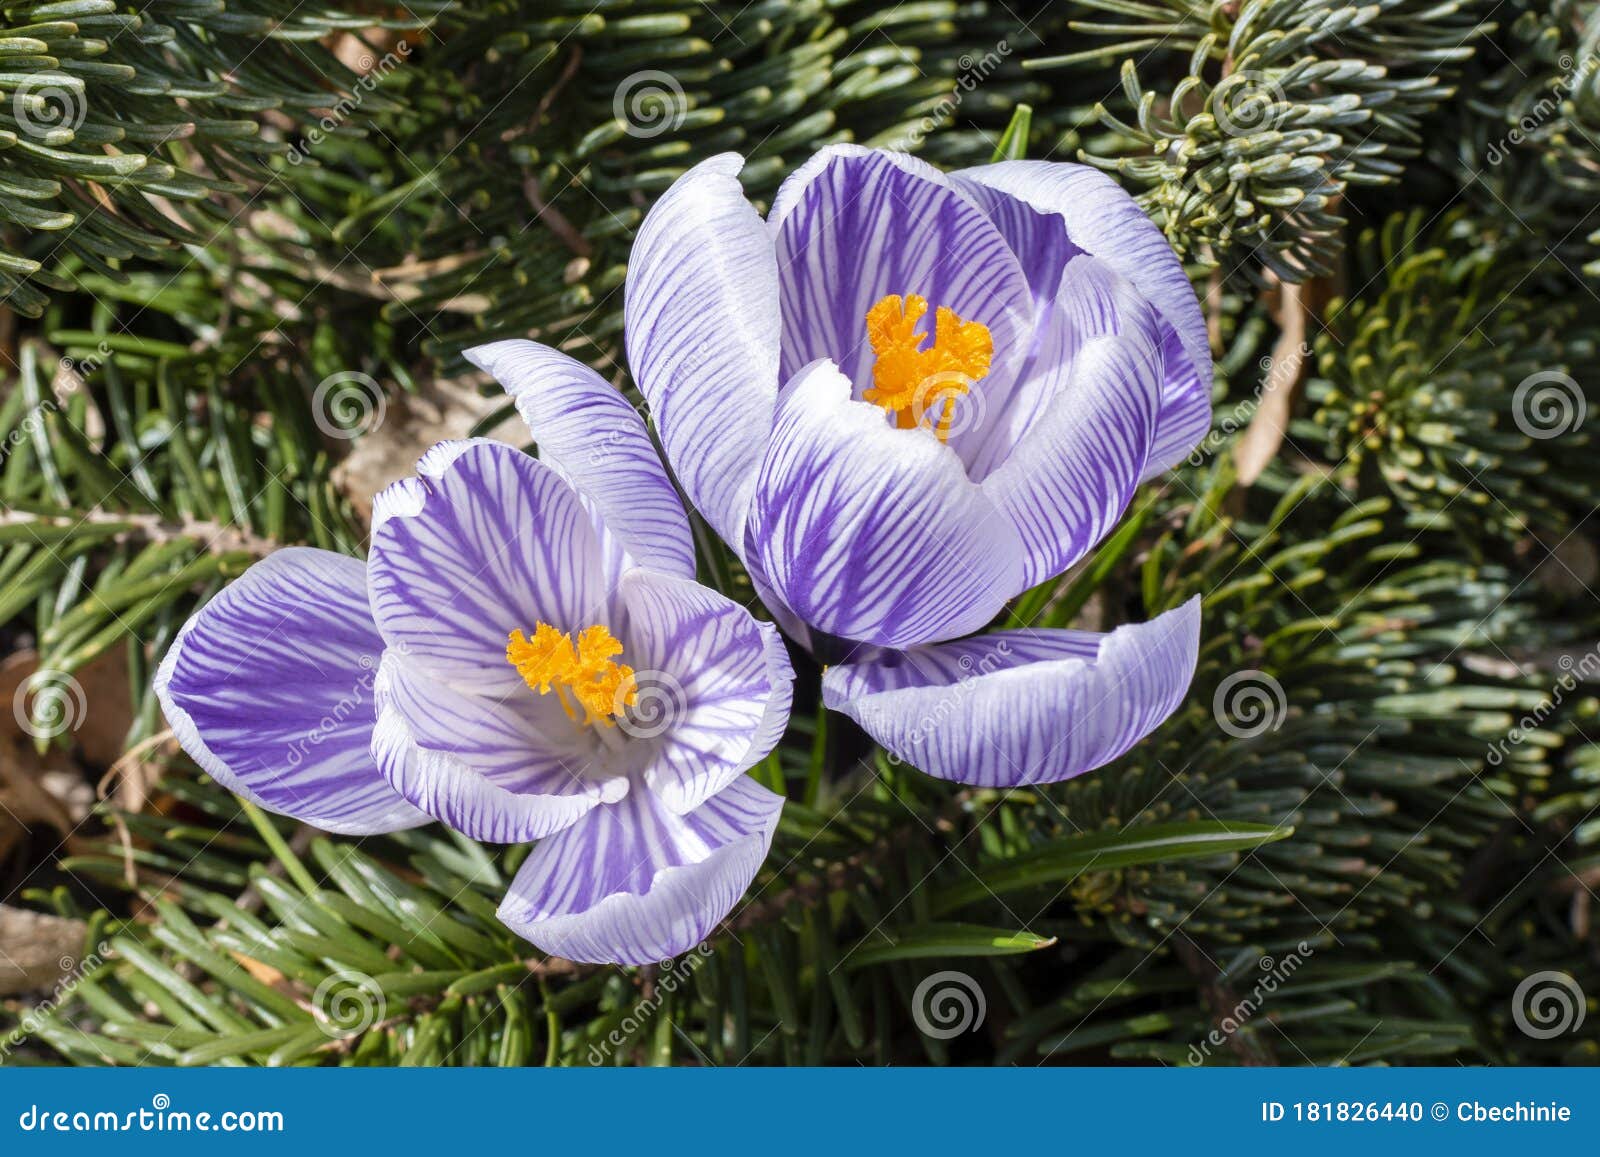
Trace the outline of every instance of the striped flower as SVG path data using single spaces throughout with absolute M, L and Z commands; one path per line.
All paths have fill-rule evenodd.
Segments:
M 901 154 L 838 145 L 821 152 L 786 180 L 764 221 L 740 190 L 738 155 L 718 156 L 693 168 L 664 195 L 643 224 L 628 269 L 626 306 L 627 352 L 671 465 L 688 498 L 745 564 L 773 614 L 794 638 L 846 664 L 828 670 L 825 699 L 914 766 L 956 781 L 996 785 L 1061 779 L 1100 765 L 1128 748 L 1177 707 L 1192 676 L 1198 645 L 1198 605 L 1104 635 L 1072 631 L 1007 632 L 954 642 L 986 627 L 1014 596 L 1072 567 L 1118 522 L 1139 482 L 1176 464 L 1209 429 L 1211 364 L 1205 326 L 1187 276 L 1159 230 L 1110 178 L 1082 165 L 1011 161 L 946 174 Z
M 264 807 L 338 833 L 379 834 L 436 820 L 490 843 L 537 840 L 499 909 L 504 923 L 549 953 L 588 962 L 647 963 L 683 952 L 705 937 L 743 894 L 767 852 L 783 801 L 742 773 L 771 752 L 787 723 L 792 675 L 781 638 L 739 605 L 696 583 L 689 525 L 637 413 L 593 372 L 560 355 L 520 342 L 476 351 L 509 384 L 538 439 L 541 459 L 485 439 L 439 444 L 420 461 L 417 474 L 378 495 L 368 562 L 314 549 L 283 549 L 253 567 L 188 621 L 160 667 L 155 686 L 180 743 L 218 782 Z

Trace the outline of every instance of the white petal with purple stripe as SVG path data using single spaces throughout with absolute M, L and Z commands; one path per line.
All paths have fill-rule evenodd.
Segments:
M 786 381 L 815 359 L 830 358 L 859 390 L 870 386 L 874 353 L 867 339 L 866 314 L 887 295 L 920 294 L 931 307 L 948 307 L 965 320 L 985 324 L 994 339 L 994 361 L 982 386 L 1002 393 L 1010 383 L 1027 343 L 1033 312 L 1027 281 L 1012 249 L 987 217 L 954 189 L 940 171 L 907 155 L 836 144 L 824 149 L 788 178 L 776 199 L 768 220 L 777 246 L 783 323 L 782 377 Z
M 1105 765 L 1144 738 L 1180 706 L 1194 674 L 1199 645 L 1200 601 L 1198 596 L 1146 623 L 1123 626 L 1105 635 L 1078 631 L 1006 631 L 955 643 L 879 655 L 826 671 L 823 683 L 825 705 L 849 715 L 889 752 L 937 778 L 979 787 L 1004 788 L 1064 780 Z
M 369 835 L 417 826 L 429 820 L 387 786 L 368 752 L 374 721 L 374 681 L 383 645 L 368 607 L 365 565 L 356 559 L 309 548 L 287 548 L 268 556 L 219 593 L 185 624 L 157 672 L 153 685 L 180 745 L 220 784 L 260 806 L 332 832 Z
M 497 696 L 462 693 L 431 677 L 391 650 L 383 655 L 377 684 L 378 722 L 372 737 L 372 755 L 385 779 L 405 799 L 466 835 L 487 842 L 509 843 L 539 838 L 564 829 L 602 801 L 626 789 L 619 776 L 608 775 L 610 754 L 569 720 L 554 696 L 541 696 L 524 685 Z
M 467 350 L 466 358 L 495 377 L 513 399 L 538 445 L 539 459 L 552 467 L 595 509 L 602 532 L 612 535 L 636 563 L 668 573 L 692 578 L 695 572 L 694 546 L 682 504 L 663 467 L 642 418 L 620 393 L 590 368 L 564 354 L 532 341 L 508 340 Z
M 1015 527 L 1027 554 L 1020 590 L 1062 573 L 1100 540 L 1121 515 L 1143 475 L 1161 407 L 1161 365 L 1152 309 L 1125 280 L 1095 258 L 1080 257 L 1067 266 L 1051 323 L 1060 354 L 1052 360 L 1057 386 L 1038 416 L 982 484 L 983 492 Z
M 386 642 L 423 671 L 481 693 L 505 693 L 524 684 L 506 658 L 507 637 L 512 630 L 532 631 L 539 621 L 568 633 L 602 620 L 611 600 L 601 546 L 590 519 L 572 488 L 548 467 L 505 443 L 443 443 L 419 464 L 419 477 L 389 487 L 376 505 L 369 575 L 374 615 Z
M 773 441 L 761 469 L 750 526 L 751 545 L 761 574 L 793 613 L 827 634 L 879 645 L 902 646 L 960 636 L 984 626 L 1020 588 L 1022 558 L 1018 536 L 981 489 L 967 478 L 959 458 L 928 429 L 895 430 L 881 407 L 851 399 L 851 385 L 830 362 L 810 366 L 784 391 Z
M 779 341 L 778 269 L 773 247 L 758 213 L 746 200 L 737 177 L 743 159 L 731 152 L 702 161 L 672 185 L 647 215 L 631 251 L 625 290 L 626 342 L 632 373 L 648 403 L 668 460 L 689 499 L 726 542 L 739 551 L 755 472 L 770 428 L 778 389 Z
M 622 594 L 629 611 L 629 637 L 625 657 L 636 673 L 638 701 L 619 726 L 645 743 L 656 738 L 658 745 L 644 774 L 644 781 L 672 811 L 682 814 L 698 807 L 773 750 L 787 721 L 794 677 L 781 641 L 771 626 L 757 622 L 743 606 L 691 581 L 637 571 L 622 579 Z
M 668 959 L 692 948 L 707 937 L 740 899 L 767 854 L 783 802 L 782 798 L 743 776 L 685 816 L 672 812 L 654 792 L 636 788 L 617 803 L 597 808 L 576 825 L 536 845 L 498 910 L 501 921 L 550 955 L 591 963 L 648 964 Z
M 1156 474 L 1179 462 L 1209 430 L 1212 369 L 1208 333 L 1192 286 L 1167 238 L 1132 198 L 1107 174 L 1086 165 L 1043 161 L 1008 161 L 956 171 L 949 178 L 988 213 L 1022 260 L 1036 295 L 1051 295 L 1058 262 L 1077 249 L 1099 258 L 1129 280 L 1158 311 L 1162 338 L 1172 335 L 1165 354 L 1163 405 L 1157 439 L 1146 476 Z

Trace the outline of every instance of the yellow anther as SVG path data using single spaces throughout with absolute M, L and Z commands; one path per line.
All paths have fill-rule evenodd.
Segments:
M 872 388 L 863 391 L 862 397 L 894 414 L 899 429 L 915 428 L 936 414 L 931 423 L 942 442 L 948 437 L 957 399 L 988 372 L 993 352 L 992 335 L 982 323 L 963 320 L 948 307 L 937 308 L 933 346 L 925 350 L 920 348 L 927 335 L 915 332 L 929 305 L 924 298 L 914 295 L 886 295 L 869 310 L 866 319 L 868 337 L 875 354 Z
M 584 711 L 581 723 L 614 726 L 612 717 L 635 702 L 634 673 L 632 667 L 612 661 L 624 648 L 605 626 L 595 625 L 578 632 L 576 639 L 540 621 L 531 641 L 519 630 L 510 632 L 506 656 L 530 688 L 543 695 L 554 690 L 570 719 L 579 720 L 578 707 Z

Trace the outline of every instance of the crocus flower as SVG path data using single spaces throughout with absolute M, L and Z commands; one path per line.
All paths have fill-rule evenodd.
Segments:
M 640 229 L 626 279 L 626 337 L 631 369 L 649 405 L 667 457 L 688 497 L 744 563 L 773 614 L 796 639 L 850 663 L 828 671 L 824 696 L 900 757 L 944 778 L 990 785 L 1064 779 L 1119 755 L 1175 709 L 1192 677 L 1198 646 L 1198 605 L 1104 635 L 1066 631 L 1006 633 L 952 643 L 986 626 L 1016 594 L 1063 573 L 1117 523 L 1138 483 L 1178 462 L 1209 429 L 1211 364 L 1205 327 L 1190 283 L 1160 231 L 1108 176 L 1082 165 L 1011 161 L 946 174 L 904 155 L 844 145 L 823 150 L 783 183 L 765 220 L 741 193 L 738 155 L 720 155 L 693 168 L 662 196 Z
M 1111 179 L 1083 165 L 1011 161 L 945 174 L 902 154 L 842 145 L 823 150 L 783 183 L 765 222 L 741 194 L 737 155 L 713 157 L 686 173 L 653 207 L 635 242 L 626 285 L 626 336 L 631 369 L 649 405 L 667 457 L 689 499 L 745 563 L 790 631 L 901 649 L 956 638 L 985 627 L 1015 595 L 1071 567 L 1117 522 L 1139 481 L 1180 461 L 1209 428 L 1211 366 L 1205 326 L 1188 279 L 1160 231 Z
M 503 922 L 547 952 L 583 962 L 646 963 L 678 954 L 705 938 L 747 888 L 769 848 L 783 800 L 742 773 L 771 752 L 786 725 L 792 677 L 782 640 L 743 607 L 696 583 L 689 525 L 636 411 L 590 370 L 549 351 L 494 345 L 478 356 L 513 383 L 540 382 L 539 392 L 517 396 L 538 437 L 540 460 L 486 439 L 441 443 L 420 460 L 416 475 L 382 492 L 375 502 L 369 561 L 306 548 L 281 549 L 254 566 L 189 619 L 161 666 L 154 685 L 181 745 L 221 784 L 264 807 L 340 833 L 384 833 L 438 819 L 472 838 L 494 842 L 537 840 L 498 910 Z

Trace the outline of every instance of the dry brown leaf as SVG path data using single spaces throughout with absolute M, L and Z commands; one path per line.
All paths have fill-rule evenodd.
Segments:
M 356 442 L 351 452 L 333 471 L 333 481 L 364 519 L 370 520 L 372 498 L 383 488 L 414 473 L 418 458 L 440 440 L 464 438 L 475 424 L 505 404 L 505 395 L 483 396 L 472 386 L 451 381 L 438 381 L 415 395 L 398 395 L 388 399 L 379 422 Z M 487 433 L 489 437 L 515 444 L 527 442 L 527 428 L 514 416 Z
M 0 703 L 7 709 L 0 713 L 0 862 L 29 831 L 44 827 L 52 828 L 63 838 L 76 826 L 71 806 L 49 788 L 83 780 L 81 774 L 57 748 L 40 755 L 23 726 L 30 698 L 24 685 L 37 666 L 37 656 L 31 651 L 13 653 L 0 663 Z
M 39 913 L 0 904 L 0 995 L 50 989 L 76 970 L 82 958 L 86 936 L 86 926 L 83 922 Z
M 83 759 L 94 768 L 109 768 L 120 758 L 134 720 L 135 705 L 129 682 L 128 662 L 123 647 L 113 647 L 77 671 L 74 676 L 83 690 L 87 709 L 74 736 Z
M 237 951 L 230 951 L 230 955 L 241 968 L 255 979 L 272 987 L 287 986 L 286 977 L 280 970 Z
M 95 792 L 86 772 L 86 765 L 106 765 L 116 760 L 133 718 L 132 697 L 120 651 L 114 651 L 81 669 L 74 677 L 60 719 L 73 727 L 71 752 L 52 743 L 41 753 L 29 728 L 35 695 L 28 682 L 39 670 L 38 654 L 25 649 L 0 660 L 0 863 L 33 831 L 52 830 L 59 839 L 69 842 L 91 811 Z
M 87 764 L 107 768 L 119 758 L 134 717 L 134 706 L 124 654 L 119 648 L 113 648 L 74 673 L 71 678 L 81 692 L 81 709 L 70 707 L 75 745 Z M 0 704 L 9 705 L 12 710 L 0 716 L 0 738 L 12 738 L 32 743 L 25 726 L 30 716 L 32 696 L 22 685 L 39 670 L 39 657 L 32 649 L 11 653 L 0 665 Z
M 1253 484 L 1281 450 L 1304 381 L 1311 367 L 1312 341 L 1321 325 L 1320 319 L 1329 302 L 1341 292 L 1343 273 L 1337 272 L 1331 277 L 1314 278 L 1304 283 L 1276 282 L 1265 297 L 1280 331 L 1269 358 L 1263 360 L 1264 375 L 1259 387 L 1259 401 L 1249 426 L 1234 445 L 1234 455 L 1238 485 L 1245 488 Z

